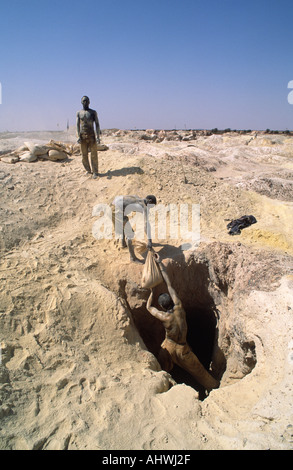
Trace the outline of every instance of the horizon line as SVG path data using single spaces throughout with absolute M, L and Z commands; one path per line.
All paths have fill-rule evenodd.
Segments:
M 275 129 L 263 128 L 259 129 L 253 128 L 221 128 L 223 129 L 215 127 L 213 128 L 156 128 L 149 127 L 141 128 L 128 128 L 106 127 L 101 129 L 101 131 L 126 131 L 137 132 L 153 130 L 155 132 L 160 131 L 164 131 L 168 132 L 173 131 L 188 132 L 192 131 L 205 132 L 210 132 L 214 134 L 218 133 L 241 132 L 254 132 L 277 133 L 289 133 L 293 132 L 293 129 L 291 130 L 287 128 L 285 129 Z M 0 131 L 0 134 L 17 133 L 49 132 L 56 133 L 62 133 L 67 132 L 71 129 L 75 129 L 75 126 L 70 126 L 70 128 L 61 130 L 59 129 L 45 129 L 39 130 L 35 129 L 29 130 L 6 130 Z

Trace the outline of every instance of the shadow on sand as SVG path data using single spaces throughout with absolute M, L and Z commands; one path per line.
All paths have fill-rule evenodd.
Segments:
M 109 170 L 109 171 L 105 173 L 101 173 L 98 175 L 102 177 L 106 176 L 108 178 L 106 179 L 111 179 L 113 177 L 124 176 L 136 174 L 144 174 L 144 172 L 140 167 L 136 167 L 134 166 L 132 167 L 127 167 L 119 169 L 113 170 Z

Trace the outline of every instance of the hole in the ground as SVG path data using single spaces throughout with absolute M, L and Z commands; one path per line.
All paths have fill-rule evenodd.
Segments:
M 216 312 L 211 309 L 200 309 L 196 308 L 186 309 L 186 316 L 188 328 L 187 341 L 192 350 L 207 370 L 209 370 L 212 363 L 215 342 L 217 335 L 217 325 Z M 184 383 L 198 390 L 200 398 L 205 398 L 206 394 L 204 388 L 187 372 L 175 364 L 171 373 L 172 376 L 177 383 Z M 220 379 L 219 374 L 214 372 L 215 378 Z
M 206 259 L 202 262 L 195 261 L 187 266 L 184 262 L 172 262 L 168 264 L 167 270 L 171 283 L 181 300 L 185 310 L 188 328 L 187 340 L 191 348 L 205 368 L 210 371 L 212 376 L 220 381 L 225 373 L 225 385 L 232 383 L 250 373 L 256 364 L 256 354 L 254 342 L 246 338 L 244 334 L 231 324 L 228 332 L 226 326 L 229 321 L 229 307 L 219 315 L 216 306 L 219 302 L 219 296 L 225 298 L 227 294 L 227 288 L 221 290 L 218 283 L 218 289 L 214 290 L 211 286 L 208 263 Z M 130 308 L 135 325 L 147 348 L 158 358 L 158 353 L 165 336 L 165 331 L 161 322 L 155 318 L 147 311 L 144 301 L 138 307 Z M 205 398 L 206 394 L 202 386 L 187 372 L 175 364 L 170 374 L 177 383 L 184 383 L 196 389 L 199 393 L 200 398 Z M 154 306 L 160 308 L 156 302 L 160 293 L 168 291 L 164 283 L 154 289 Z M 149 294 L 149 290 L 145 295 L 145 301 Z
M 205 368 L 209 370 L 211 365 L 215 348 L 215 343 L 217 336 L 217 324 L 216 311 L 210 308 L 205 309 L 196 307 L 192 308 L 185 308 L 188 328 L 187 341 L 193 351 Z M 150 315 L 144 306 L 132 311 L 134 322 L 147 348 L 151 352 L 158 358 L 158 354 L 161 344 L 165 337 L 165 331 L 163 326 L 160 321 Z M 170 372 L 170 374 L 177 384 L 184 383 L 196 389 L 199 393 L 200 398 L 206 397 L 204 388 L 199 384 L 195 378 L 182 368 L 174 364 L 173 368 Z M 225 359 L 222 355 L 223 362 L 219 370 L 212 372 L 215 378 L 220 379 L 221 372 L 225 370 Z

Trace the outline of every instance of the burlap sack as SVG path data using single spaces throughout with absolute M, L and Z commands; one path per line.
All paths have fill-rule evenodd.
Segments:
M 5 163 L 12 164 L 13 164 L 19 161 L 19 157 L 17 156 L 4 156 L 0 158 L 1 161 Z
M 38 156 L 43 155 L 47 153 L 49 149 L 47 146 L 35 144 L 30 142 L 24 142 L 25 145 L 29 150 L 32 155 Z
M 154 255 L 150 250 L 147 255 L 147 256 L 143 270 L 142 276 L 141 285 L 144 288 L 151 288 L 156 286 L 163 282 L 163 280 L 161 272 L 159 267 L 154 258 Z
M 19 161 L 24 162 L 32 162 L 36 161 L 38 157 L 30 152 L 31 151 L 28 151 L 19 156 Z
M 29 150 L 29 148 L 25 145 L 18 147 L 15 151 L 15 153 L 19 155 L 19 154 L 23 154 L 25 152 Z
M 137 240 L 134 239 L 132 242 L 132 244 L 134 248 L 137 253 L 142 254 L 147 250 L 147 244 L 144 242 Z
M 96 145 L 97 147 L 97 151 L 105 151 L 109 149 L 110 148 L 106 145 L 101 143 L 97 143 Z
M 49 150 L 47 159 L 48 158 L 50 160 L 55 161 L 67 159 L 67 154 L 64 152 L 57 150 L 51 149 L 53 150 Z

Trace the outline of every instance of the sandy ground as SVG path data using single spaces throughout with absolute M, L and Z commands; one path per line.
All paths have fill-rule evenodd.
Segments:
M 148 140 L 140 137 L 154 133 L 122 132 L 104 132 L 103 141 L 110 149 L 99 153 L 100 179 L 94 180 L 85 174 L 79 154 L 60 162 L 44 161 L 9 164 L 0 161 L 1 200 L 0 212 L 1 256 L 1 283 L 0 330 L 1 352 L 0 377 L 0 449 L 204 449 L 292 449 L 292 389 L 293 341 L 292 337 L 293 175 L 293 137 L 283 135 L 231 134 L 203 136 L 190 140 Z M 140 288 L 143 265 L 130 264 L 127 250 L 121 250 L 113 240 L 97 240 L 92 233 L 94 222 L 93 209 L 97 203 L 109 203 L 119 194 L 156 195 L 160 204 L 200 204 L 201 244 L 194 250 L 180 251 L 182 240 L 161 240 L 153 236 L 155 249 L 161 252 L 186 303 L 205 287 L 213 298 L 218 312 L 218 348 L 225 357 L 226 371 L 216 369 L 222 385 L 203 400 L 197 385 L 178 380 L 162 370 L 140 330 L 145 319 L 139 320 L 148 292 Z M 75 143 L 74 131 L 60 133 L 2 134 L 0 151 L 14 150 L 25 141 L 44 143 L 52 139 Z M 232 238 L 228 233 L 227 220 L 251 214 L 258 222 Z M 207 266 L 208 272 L 202 285 L 189 274 L 192 266 Z

